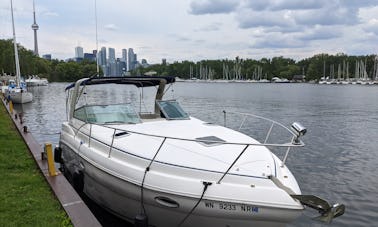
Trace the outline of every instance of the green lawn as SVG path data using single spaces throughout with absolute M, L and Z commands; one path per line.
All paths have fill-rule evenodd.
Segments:
M 2 103 L 0 103 L 0 226 L 72 226 L 72 225 L 67 215 L 56 198 L 39 170 L 23 140 L 13 124 Z

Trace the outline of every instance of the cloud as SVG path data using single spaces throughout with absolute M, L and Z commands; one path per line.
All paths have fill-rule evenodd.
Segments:
M 210 24 L 202 27 L 198 29 L 195 29 L 195 31 L 211 32 L 212 31 L 219 31 L 222 25 L 222 23 L 216 22 L 211 24 Z
M 183 42 L 191 41 L 192 40 L 187 37 L 179 36 L 181 37 L 177 37 L 176 41 Z
M 204 0 L 200 2 L 196 1 L 192 1 L 190 5 L 190 9 L 189 13 L 194 15 L 213 14 L 225 14 L 233 12 L 237 7 L 240 4 L 236 1 L 228 0 Z
M 363 26 L 363 30 L 368 33 L 372 33 L 376 35 L 377 37 L 378 35 L 378 19 L 372 19 L 370 20 Z
M 343 32 L 341 28 L 337 27 L 323 26 L 319 26 L 319 25 L 312 28 L 308 29 L 304 31 L 298 35 L 298 39 L 304 41 L 324 40 L 327 40 L 341 37 L 343 34 Z
M 362 27 L 363 31 L 374 34 L 374 35 L 378 36 L 378 17 L 375 15 L 378 15 L 378 6 L 374 6 L 376 7 L 362 8 L 359 11 L 359 17 L 364 23 Z
M 60 15 L 58 13 L 50 11 L 43 11 L 45 12 L 41 12 L 41 15 L 49 17 L 57 17 Z
M 120 29 L 114 24 L 108 24 L 104 26 L 104 28 L 111 31 L 116 31 Z
M 244 11 L 236 16 L 236 18 L 239 24 L 239 27 L 244 29 L 258 27 L 273 27 L 277 26 L 282 27 L 288 27 L 295 26 L 295 22 L 291 15 L 290 16 L 290 12 L 285 12 L 283 11 L 272 14 L 268 12 L 262 11 L 257 11 L 247 10 L 249 11 Z
M 335 6 L 323 9 L 310 10 L 306 11 L 298 11 L 292 14 L 294 18 L 297 23 L 303 25 L 310 25 L 308 26 L 315 25 L 351 25 L 359 23 L 358 14 L 358 9 L 354 8 L 340 7 L 336 5 Z
M 280 33 L 271 33 L 264 36 L 266 37 L 256 39 L 253 44 L 250 45 L 250 48 L 263 49 L 267 49 L 274 48 L 272 49 L 291 48 L 301 48 L 306 46 L 307 45 L 304 41 L 299 39 L 293 35 L 287 35 Z
M 313 9 L 317 9 L 322 8 L 322 6 L 330 2 L 330 0 L 246 0 L 244 4 L 244 7 L 246 7 L 250 9 L 258 11 L 263 10 L 275 11 L 286 10 Z

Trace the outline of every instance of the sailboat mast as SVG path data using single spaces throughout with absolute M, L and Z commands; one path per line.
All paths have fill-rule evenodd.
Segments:
M 96 30 L 95 28 L 96 42 L 96 63 L 97 77 L 99 77 L 99 60 L 98 43 L 98 30 L 97 13 L 97 2 L 96 0 L 94 1 L 95 5 L 95 24 Z
M 19 88 L 20 84 L 20 76 L 21 78 L 20 71 L 20 66 L 19 62 L 18 51 L 16 39 L 15 30 L 14 20 L 13 11 L 13 4 L 12 0 L 10 0 L 11 4 L 11 13 L 12 19 L 13 37 L 14 49 L 15 55 L 16 73 L 16 83 Z

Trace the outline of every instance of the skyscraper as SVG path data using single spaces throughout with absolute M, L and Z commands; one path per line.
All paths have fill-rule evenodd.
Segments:
M 120 61 L 121 61 L 122 75 L 125 74 L 126 70 L 127 72 L 127 49 L 122 49 L 122 57 Z
M 83 48 L 79 46 L 78 45 L 75 49 L 75 56 L 76 60 L 78 58 L 84 58 Z
M 99 55 L 99 65 L 102 69 L 104 76 L 107 76 L 108 75 L 106 56 L 106 47 L 102 47 L 100 51 L 99 52 L 98 57 Z
M 35 9 L 35 5 L 34 0 L 33 1 L 33 14 L 34 22 L 31 27 L 34 32 L 34 54 L 37 56 L 39 56 L 38 49 L 37 35 L 37 31 L 39 28 L 38 24 L 36 22 Z
M 132 48 L 129 48 L 128 53 L 128 70 L 130 71 L 135 69 L 135 65 L 136 59 L 135 60 L 136 55 L 134 53 Z
M 99 65 L 101 66 L 106 65 L 106 47 L 102 47 L 101 50 L 100 50 L 98 55 L 99 59 Z
M 127 62 L 127 49 L 122 49 L 122 56 L 121 60 L 124 62 Z
M 117 71 L 115 55 L 115 49 L 113 48 L 108 48 L 109 53 L 108 54 L 108 60 L 107 65 L 109 69 L 109 76 L 116 76 L 117 72 L 115 71 Z
M 115 62 L 116 58 L 115 57 L 115 49 L 113 48 L 108 48 L 109 53 L 108 54 L 108 62 L 113 62 L 111 63 Z

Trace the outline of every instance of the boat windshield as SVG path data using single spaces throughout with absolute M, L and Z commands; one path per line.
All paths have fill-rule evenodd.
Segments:
M 74 111 L 74 117 L 78 119 L 89 123 L 104 124 L 135 124 L 141 122 L 140 118 L 133 108 L 130 104 L 117 104 L 113 105 L 97 105 L 83 106 L 79 108 Z
M 157 103 L 162 113 L 166 119 L 172 120 L 176 120 L 189 119 L 189 115 L 184 111 L 177 101 L 173 100 L 166 100 L 162 101 L 157 101 Z

